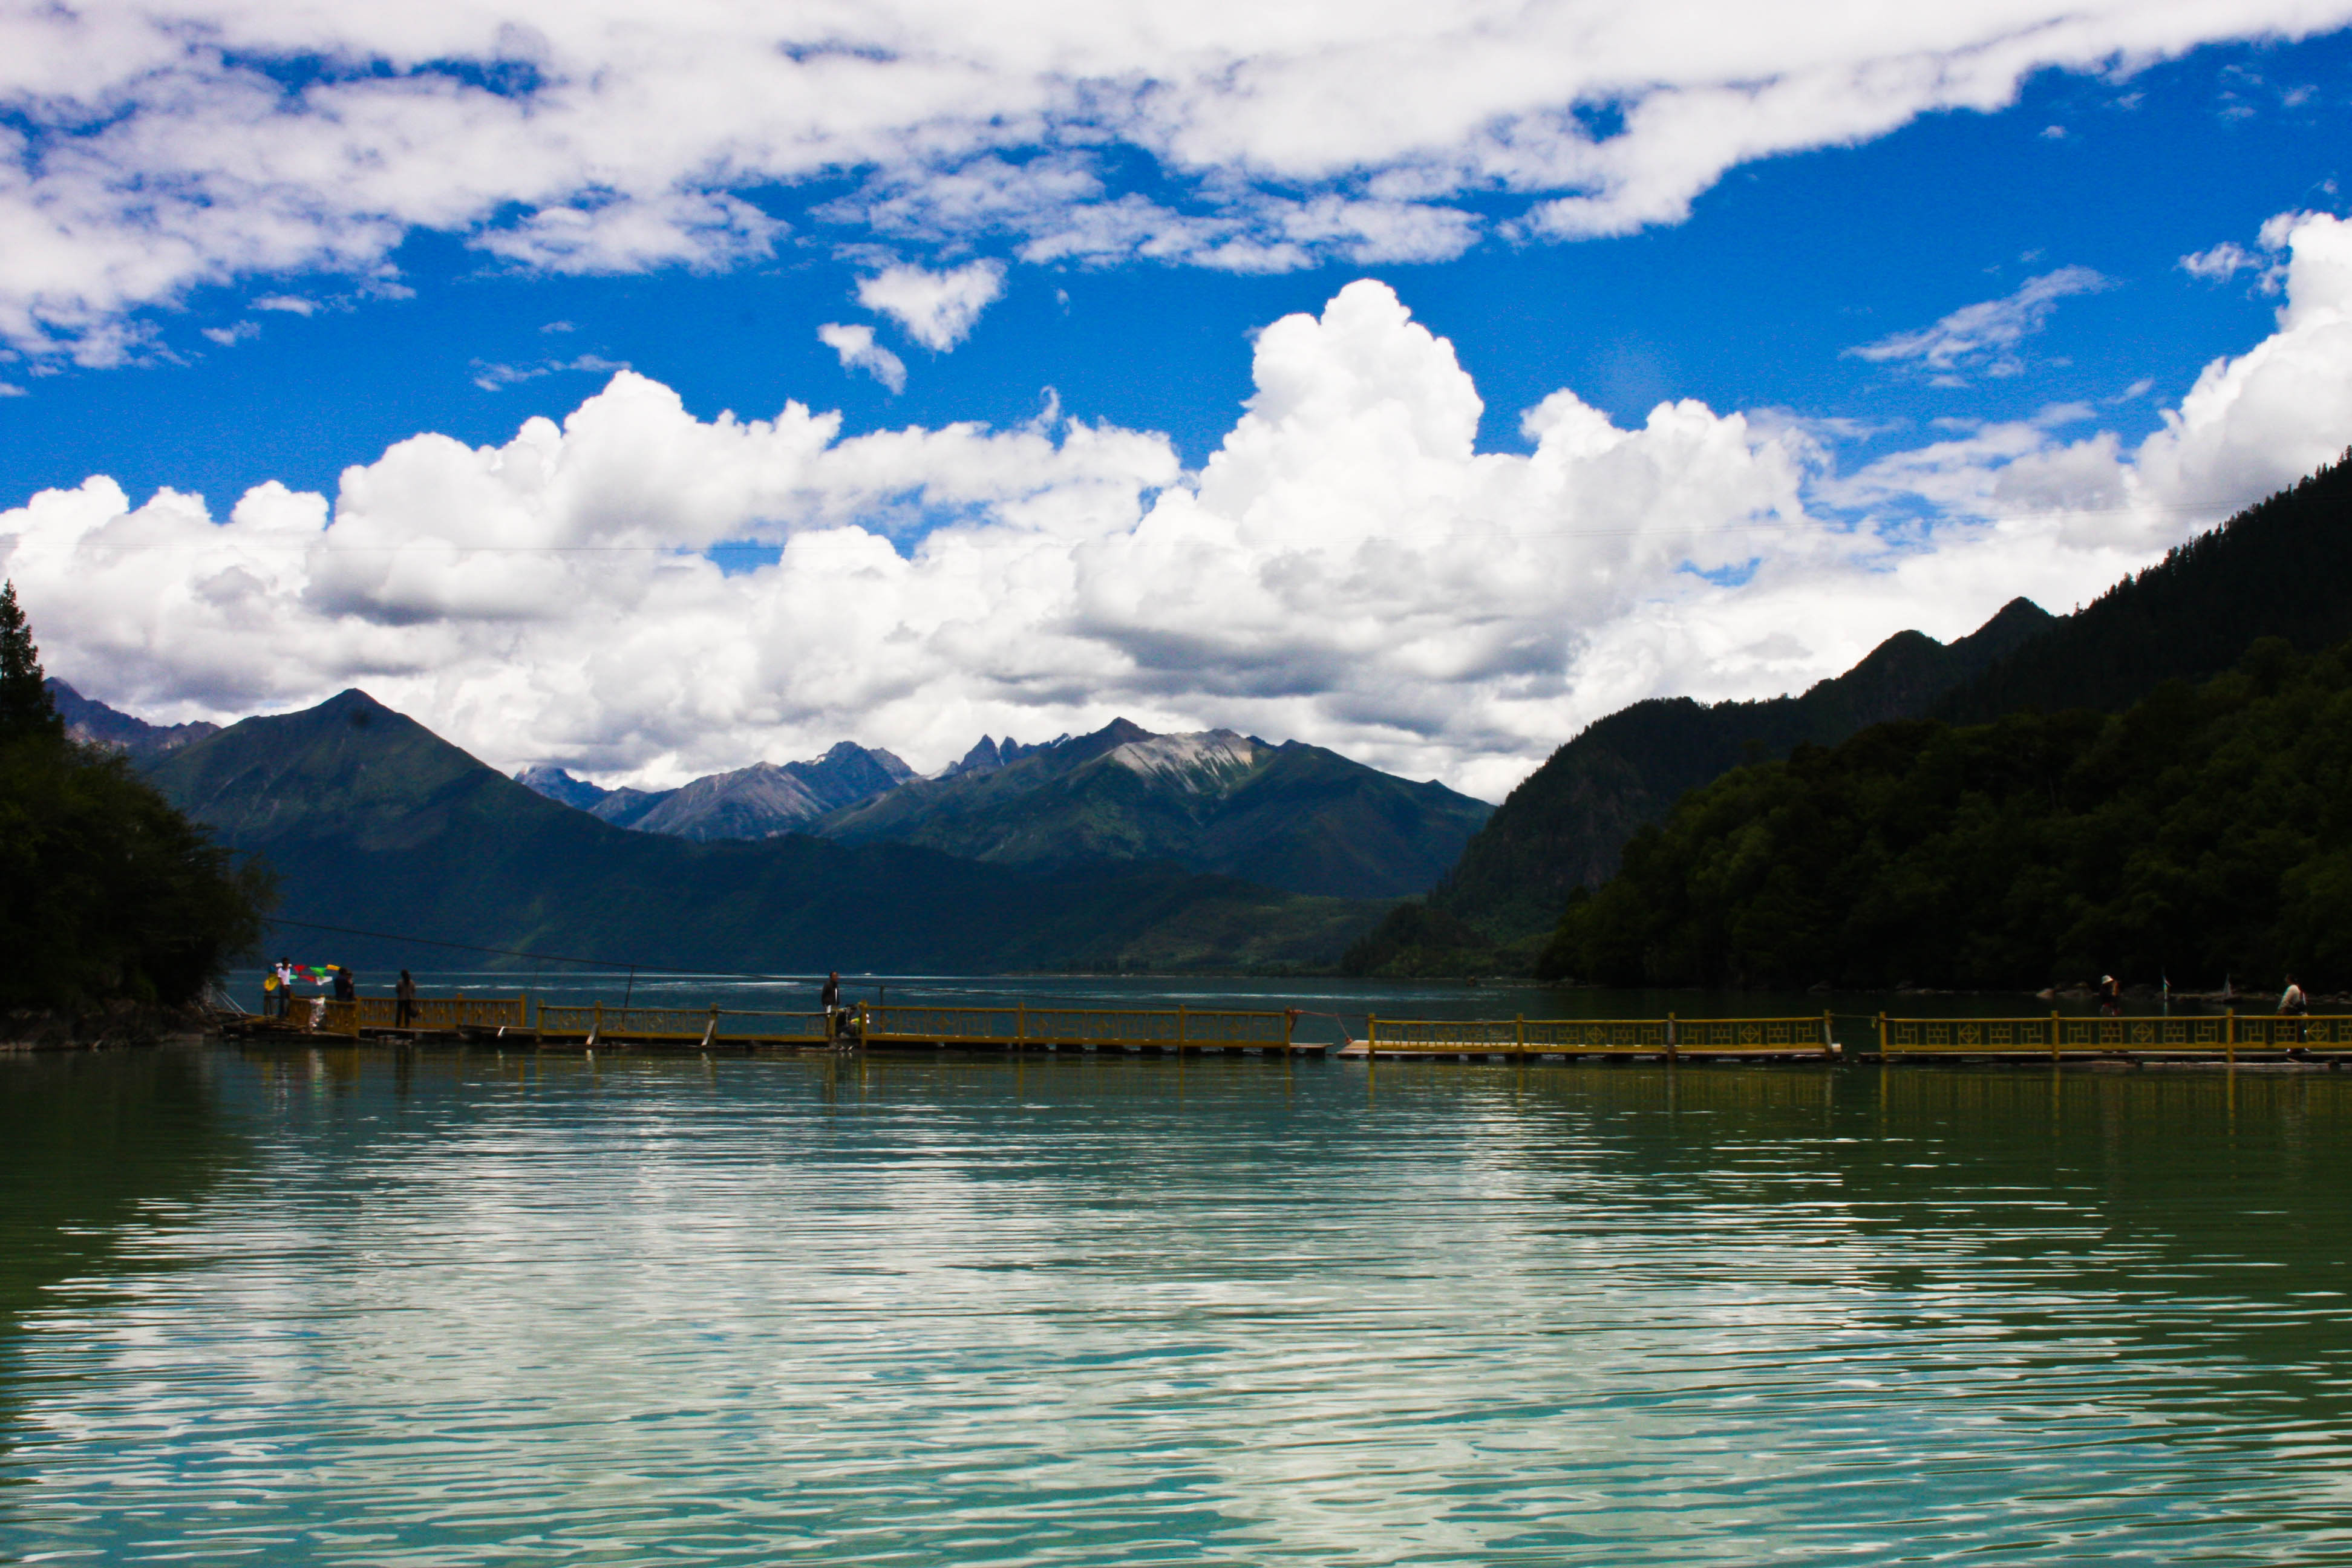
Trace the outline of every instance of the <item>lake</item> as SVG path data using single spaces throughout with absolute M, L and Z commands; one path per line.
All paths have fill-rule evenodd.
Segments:
M 1135 1057 L 656 1058 L 448 1049 L 207 1047 L 0 1058 L 0 1559 L 320 1563 L 1438 1564 L 1865 1562 L 2276 1563 L 2352 1560 L 2351 1085 L 2331 1073 L 1418 1063 Z

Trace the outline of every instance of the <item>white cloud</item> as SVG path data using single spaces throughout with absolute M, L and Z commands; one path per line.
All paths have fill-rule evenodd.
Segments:
M 316 302 L 305 297 L 280 294 L 259 297 L 251 302 L 254 310 L 296 314 L 306 317 L 314 313 L 319 308 Z
M 518 366 L 499 363 L 478 361 L 472 366 L 474 384 L 485 391 L 494 391 L 562 372 L 601 374 L 628 369 L 625 363 L 593 354 L 583 354 L 568 361 L 544 361 L 533 365 Z
M 2136 451 L 2075 404 L 2015 424 L 1956 427 L 1934 444 L 1840 475 L 1821 436 L 1792 422 L 1665 402 L 1629 430 L 1563 389 L 1524 414 L 1528 453 L 1477 452 L 1481 398 L 1452 353 L 1377 281 L 1351 283 L 1322 312 L 1274 321 L 1255 342 L 1255 394 L 1214 455 L 1188 475 L 1163 437 L 1069 423 L 999 431 L 965 424 L 841 437 L 839 418 L 789 403 L 773 420 L 697 419 L 659 383 L 623 372 L 561 424 L 535 417 L 499 447 L 420 435 L 346 472 L 333 500 L 262 485 L 216 522 L 195 498 L 166 490 L 136 507 L 104 477 L 0 515 L 0 568 L 17 580 L 53 669 L 89 692 L 160 718 L 220 717 L 307 703 L 359 683 L 499 766 L 553 760 L 611 780 L 664 781 L 857 738 L 936 767 L 983 733 L 1079 731 L 1122 713 L 1157 730 L 1231 727 L 1327 744 L 1381 766 L 1497 796 L 1580 725 L 1643 696 L 1753 697 L 1803 688 L 1905 626 L 1958 636 L 2019 593 L 2065 608 L 2195 531 L 2337 454 L 2352 433 L 2352 225 L 2305 216 L 2285 237 L 2292 261 L 2277 331 L 2243 355 L 2216 362 Z M 745 541 L 775 548 L 774 563 L 726 574 L 705 552 Z
M 259 324 L 249 321 L 240 321 L 223 328 L 205 328 L 201 330 L 201 336 L 223 347 L 232 346 L 239 342 L 258 336 L 260 330 Z
M 897 321 L 910 338 L 937 353 L 949 352 L 967 336 L 984 310 L 1003 293 L 1005 268 L 1002 262 L 984 258 L 948 271 L 931 272 L 913 266 L 895 266 L 860 281 L 856 293 L 859 304 Z
M 1534 4 L 1237 5 L 1157 0 L 1041 10 L 1007 0 L 877 0 L 856 6 L 645 6 L 629 0 L 428 0 L 424 5 L 320 7 L 305 0 L 98 0 L 74 6 L 16 6 L 0 26 L 0 341 L 100 364 L 139 353 L 142 331 L 123 319 L 208 282 L 337 269 L 385 288 L 390 256 L 415 231 L 450 233 L 519 267 L 565 273 L 757 262 L 784 233 L 775 194 L 845 180 L 852 189 L 818 216 L 833 243 L 927 237 L 1034 258 L 1143 259 L 1264 271 L 1340 258 L 1362 265 L 1456 255 L 1489 229 L 1462 201 L 1474 194 L 1512 237 L 1606 235 L 1676 220 L 1730 166 L 1787 151 L 1867 141 L 1929 111 L 2003 107 L 2036 69 L 2126 71 L 2215 39 L 2306 36 L 2352 21 L 2352 0 L 2032 0 L 1799 10 L 1706 0 L 1534 0 Z M 280 80 L 262 62 L 325 62 L 315 74 Z M 1151 170 L 1149 198 L 1124 170 Z
M 2240 271 L 2263 265 L 2260 257 L 2233 242 L 2225 242 L 2203 251 L 2180 257 L 2178 266 L 2193 277 L 2214 282 L 2225 281 Z
M 820 342 L 836 351 L 845 370 L 867 373 L 895 394 L 903 391 L 906 384 L 906 366 L 897 354 L 875 342 L 873 328 L 863 324 L 822 323 L 815 332 Z
M 1949 374 L 1970 369 L 1997 376 L 2015 374 L 2022 367 L 2015 351 L 2023 339 L 2040 331 L 2062 298 L 2105 289 L 2108 280 L 2089 268 L 2072 266 L 2031 279 L 2008 297 L 1959 308 L 1930 326 L 1846 350 L 1848 355 L 1873 362 L 1916 361 L 1927 370 Z

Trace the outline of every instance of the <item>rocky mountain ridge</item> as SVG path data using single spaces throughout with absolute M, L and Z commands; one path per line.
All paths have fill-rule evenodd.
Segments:
M 220 726 L 200 721 L 168 726 L 152 724 L 78 692 L 71 685 L 51 676 L 43 683 L 71 739 L 124 752 L 137 758 L 162 755 L 217 731 Z
M 915 772 L 893 753 L 844 741 L 815 760 L 779 764 L 760 762 L 742 769 L 700 777 L 673 790 L 606 789 L 546 763 L 520 770 L 513 779 L 540 795 L 586 812 L 614 826 L 698 840 L 764 838 L 796 830 L 821 816 L 914 779 Z

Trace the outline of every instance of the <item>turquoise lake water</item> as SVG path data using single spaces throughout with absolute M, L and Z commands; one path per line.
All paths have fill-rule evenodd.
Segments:
M 1137 1058 L 715 1059 L 219 1047 L 0 1059 L 0 1557 L 39 1562 L 336 1563 L 1398 1564 L 2352 1561 L 2352 1084 L 2326 1074 L 1787 1067 L 1507 1066 Z

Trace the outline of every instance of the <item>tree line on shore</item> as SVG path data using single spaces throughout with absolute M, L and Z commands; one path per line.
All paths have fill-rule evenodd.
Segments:
M 43 684 L 37 644 L 10 583 L 0 586 L 0 1007 L 68 1010 L 121 1000 L 173 1008 L 197 999 L 235 958 L 257 947 L 274 885 L 266 863 L 237 858 L 174 807 L 119 754 L 69 740 Z
M 1633 835 L 1617 878 L 1570 904 L 1538 964 L 1539 976 L 1612 984 L 2027 989 L 2103 973 L 2210 984 L 2231 973 L 2267 985 L 2284 971 L 2318 978 L 2352 973 L 2352 642 L 2311 657 L 2271 637 L 2255 643 L 2233 670 L 2200 687 L 2171 680 L 2124 712 L 2019 713 L 1977 727 L 1918 721 L 1877 725 L 1832 748 L 1801 746 L 1784 762 L 1741 768 L 1684 797 L 1665 821 Z

